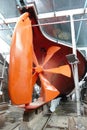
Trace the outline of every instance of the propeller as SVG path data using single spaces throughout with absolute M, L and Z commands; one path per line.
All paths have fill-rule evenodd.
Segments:
M 40 97 L 42 98 L 44 103 L 45 103 L 51 100 L 60 94 L 60 92 L 47 80 L 43 74 L 43 72 L 51 73 L 55 73 L 64 75 L 70 77 L 71 73 L 70 69 L 68 65 L 64 65 L 56 68 L 46 69 L 45 70 L 44 66 L 52 57 L 56 52 L 60 50 L 60 47 L 56 46 L 51 46 L 47 51 L 47 53 L 44 61 L 42 65 L 40 65 L 34 51 L 32 41 L 33 43 L 33 38 L 31 21 L 29 18 L 29 14 L 27 13 L 25 13 L 22 15 L 21 16 L 16 24 L 13 35 L 11 47 L 10 54 L 9 73 L 9 92 L 11 100 L 13 103 L 18 105 L 21 104 L 25 104 L 25 106 L 29 106 L 27 105 L 30 104 L 32 100 L 33 87 L 37 80 L 38 76 L 39 76 L 41 83 L 41 93 Z M 35 67 L 32 68 L 32 63 L 34 62 Z M 32 73 L 33 70 L 33 75 Z
M 33 61 L 35 65 L 34 69 L 34 73 L 32 77 L 32 86 L 33 84 L 33 87 L 36 82 L 39 75 L 39 77 L 41 82 L 41 86 L 42 88 L 41 95 L 39 96 L 43 97 L 43 101 L 46 102 L 47 102 L 53 99 L 59 95 L 61 93 L 54 87 L 56 86 L 54 86 L 47 80 L 43 74 L 43 72 L 53 73 L 65 75 L 65 76 L 69 77 L 71 76 L 71 72 L 69 66 L 70 65 L 65 65 L 57 67 L 58 68 L 44 69 L 44 65 L 49 61 L 56 52 L 60 50 L 60 47 L 55 46 L 51 46 L 47 51 L 47 53 L 44 61 L 42 65 L 39 64 L 36 56 L 34 50 L 33 53 Z

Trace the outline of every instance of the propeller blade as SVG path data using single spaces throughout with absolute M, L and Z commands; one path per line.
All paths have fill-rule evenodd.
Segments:
M 34 86 L 37 80 L 38 76 L 39 75 L 35 72 L 32 76 L 32 86 Z
M 17 23 L 16 22 L 15 31 L 14 29 L 12 40 L 10 54 L 9 73 L 9 90 L 10 98 L 12 102 L 13 103 L 18 105 L 19 104 L 26 104 L 31 102 L 32 100 L 32 61 L 32 52 L 33 48 L 32 39 L 33 35 L 32 34 L 31 20 L 29 18 L 29 14 L 27 13 L 23 13 L 25 14 L 21 15 Z M 29 26 L 29 28 L 26 27 Z
M 40 65 L 38 63 L 38 62 L 37 58 L 33 49 L 33 61 L 36 66 Z
M 41 81 L 42 93 L 43 99 L 45 102 L 49 102 L 50 101 L 59 95 L 60 93 L 47 79 L 41 74 L 39 74 L 40 80 Z
M 52 46 L 48 49 L 47 54 L 44 61 L 43 66 L 48 62 L 48 61 L 54 54 L 55 53 L 61 48 L 56 46 Z
M 62 66 L 61 66 L 57 68 L 48 69 L 44 69 L 45 72 L 55 73 L 64 75 L 68 77 L 71 77 L 71 70 L 69 66 L 70 65 L 64 65 Z

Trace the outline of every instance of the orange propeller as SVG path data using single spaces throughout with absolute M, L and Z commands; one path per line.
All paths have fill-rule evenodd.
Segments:
M 31 20 L 29 18 L 29 14 L 27 13 L 25 13 L 22 15 L 21 16 L 16 24 L 12 39 L 12 41 L 10 53 L 9 74 L 9 92 L 11 100 L 13 103 L 18 105 L 21 104 L 29 104 L 33 101 L 32 100 L 33 87 L 37 80 L 38 76 L 39 76 L 41 83 L 42 88 L 41 93 L 41 97 L 43 98 L 43 102 L 45 103 L 51 100 L 60 94 L 60 92 L 44 77 L 43 72 L 52 73 L 62 74 L 66 76 L 70 77 L 71 72 L 69 67 L 68 65 L 64 65 L 57 68 L 48 69 L 44 69 L 44 66 L 52 57 L 60 48 L 61 47 L 54 46 L 50 47 L 47 52 L 44 62 L 42 65 L 39 65 L 37 58 L 33 50 L 33 45 L 32 41 L 33 37 L 32 32 Z M 32 65 L 33 66 L 32 64 L 34 61 L 35 66 L 33 69 Z M 34 70 L 33 76 L 32 74 L 32 70 Z M 32 59 L 33 56 L 33 61 Z
M 12 39 L 10 54 L 9 72 L 9 92 L 12 103 L 17 104 L 26 104 L 31 102 L 32 100 L 32 90 L 33 92 L 32 83 L 32 52 L 33 48 L 32 39 L 32 31 L 31 20 L 29 18 L 29 14 L 27 13 L 23 13 L 25 14 L 21 15 L 17 23 L 16 24 Z
M 64 65 L 57 68 L 48 69 L 44 69 L 44 65 L 52 58 L 52 56 L 61 48 L 56 46 L 52 46 L 48 49 L 47 54 L 44 61 L 42 65 L 39 65 L 38 61 L 34 52 L 33 53 L 33 61 L 36 66 L 34 68 L 35 73 L 33 74 L 32 81 L 32 83 L 33 87 L 38 77 L 39 76 L 41 83 L 42 90 L 41 95 L 42 98 L 43 96 L 43 101 L 46 102 L 47 102 L 58 96 L 60 93 L 47 79 L 43 76 L 43 72 L 55 73 L 64 75 L 69 77 L 71 76 L 71 72 L 69 66 L 70 65 Z

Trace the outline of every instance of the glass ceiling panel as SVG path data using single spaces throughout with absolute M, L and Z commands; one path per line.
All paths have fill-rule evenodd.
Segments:
M 4 17 L 5 18 L 11 18 L 15 17 L 20 16 L 20 14 L 16 7 L 16 1 L 14 0 L 0 0 L 0 15 L 1 13 Z
M 1 25 L 0 26 L 0 38 L 2 38 L 6 43 L 10 45 L 11 44 L 11 40 L 13 32 L 12 25 L 9 25 L 9 26 L 5 24 Z
M 78 47 L 87 47 L 87 14 L 83 14 L 85 15 L 78 15 L 74 16 L 75 24 L 75 34 L 76 38 L 75 36 L 76 40 L 76 43 Z
M 37 9 L 38 13 L 43 13 L 52 12 L 53 10 L 53 0 L 35 0 L 35 2 Z
M 35 3 L 37 7 L 38 13 L 46 13 L 56 11 L 68 10 L 73 9 L 80 8 L 84 8 L 86 0 L 35 0 Z
M 83 8 L 85 3 L 85 0 L 53 0 L 54 6 L 55 11 L 58 11 L 67 10 L 79 8 Z

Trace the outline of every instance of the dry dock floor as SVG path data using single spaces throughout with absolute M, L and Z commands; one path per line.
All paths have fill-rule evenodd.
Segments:
M 44 109 L 43 111 L 38 113 L 38 114 L 33 113 L 33 115 L 28 122 L 23 121 L 23 117 L 24 109 L 19 108 L 16 106 L 11 105 L 8 109 L 2 110 L 0 108 L 0 130 L 87 130 L 87 116 L 85 112 L 83 111 L 81 112 L 81 116 L 77 116 L 76 104 L 77 103 L 72 101 L 68 101 L 66 102 L 61 102 L 59 106 L 57 107 L 55 112 L 51 114 L 52 113 L 47 113 Z M 45 107 L 44 108 L 45 110 Z

